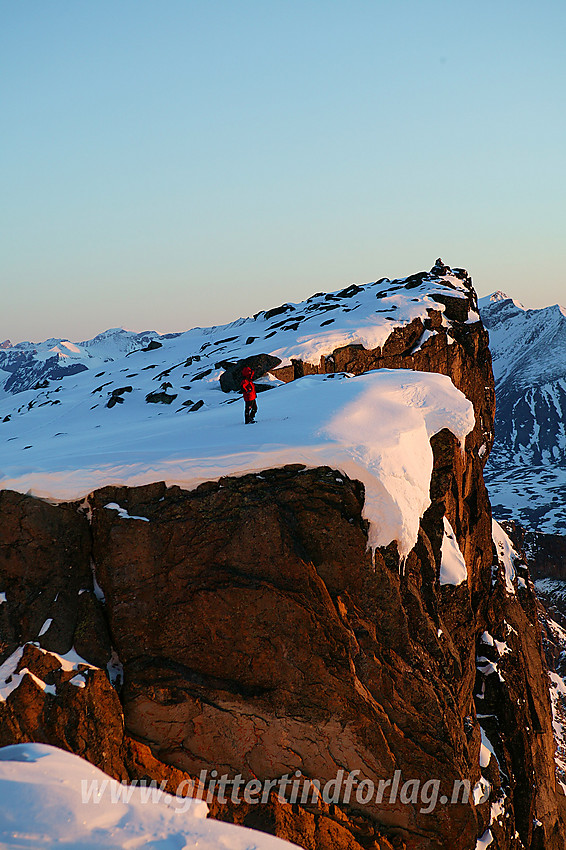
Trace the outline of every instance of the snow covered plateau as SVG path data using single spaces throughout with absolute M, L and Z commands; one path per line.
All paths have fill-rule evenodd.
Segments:
M 355 377 L 343 373 L 306 376 L 289 384 L 277 378 L 278 372 L 297 360 L 314 366 L 342 346 L 352 345 L 372 349 L 382 347 L 395 328 L 406 326 L 416 319 L 427 320 L 429 310 L 444 311 L 443 298 L 461 299 L 470 323 L 478 322 L 477 313 L 467 309 L 469 286 L 451 270 L 443 266 L 423 279 L 384 280 L 327 294 L 319 293 L 300 304 L 287 304 L 220 327 L 196 328 L 180 335 L 137 334 L 114 329 L 82 343 L 51 339 L 41 345 L 26 343 L 0 352 L 0 447 L 0 486 L 54 500 L 77 499 L 106 484 L 138 485 L 161 480 L 190 489 L 207 480 L 295 463 L 332 466 L 363 482 L 366 488 L 365 517 L 370 520 L 370 545 L 379 546 L 398 540 L 400 553 L 407 554 L 416 540 L 419 520 L 428 506 L 432 455 L 429 437 L 446 427 L 462 442 L 475 425 L 473 406 L 446 376 L 399 370 L 379 370 Z M 260 412 L 254 428 L 243 427 L 243 403 L 238 392 L 223 393 L 218 379 L 228 365 L 261 352 L 281 362 L 258 382 Z M 436 331 L 425 330 L 415 348 L 429 340 Z

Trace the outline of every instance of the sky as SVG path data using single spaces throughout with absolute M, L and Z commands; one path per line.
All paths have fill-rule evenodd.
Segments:
M 439 255 L 447 264 L 468 269 L 481 296 L 499 288 L 533 308 L 566 301 L 564 263 L 566 4 L 561 0 L 387 0 L 17 0 L 0 0 L 0 292 L 0 339 L 39 341 L 53 336 L 82 341 L 109 327 L 166 332 L 218 324 L 321 291 L 429 269 Z

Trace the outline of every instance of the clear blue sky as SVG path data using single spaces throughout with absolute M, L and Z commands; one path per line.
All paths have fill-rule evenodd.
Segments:
M 288 300 L 300 300 L 316 291 L 428 269 L 439 254 L 449 264 L 468 268 L 481 295 L 500 288 L 532 307 L 566 300 L 564 267 L 566 3 L 561 0 L 387 0 L 0 0 L 1 180 L 0 263 L 2 298 L 0 337 L 15 341 L 61 336 L 79 341 L 111 326 L 168 331 L 224 322 Z

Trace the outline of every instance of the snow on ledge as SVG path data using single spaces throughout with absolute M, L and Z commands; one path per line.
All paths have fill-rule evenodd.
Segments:
M 496 520 L 492 520 L 492 538 L 496 548 L 498 559 L 504 568 L 505 574 L 505 582 L 507 593 L 514 596 L 515 592 L 514 581 L 516 577 L 516 572 L 514 564 L 519 557 L 512 542 L 502 527 Z
M 308 376 L 261 395 L 257 424 L 246 426 L 242 423 L 242 405 L 224 404 L 200 412 L 198 417 L 115 420 L 104 429 L 85 431 L 85 422 L 80 419 L 65 443 L 49 454 L 32 448 L 26 454 L 26 467 L 5 468 L 3 487 L 54 500 L 73 500 L 106 485 L 136 486 L 161 481 L 190 490 L 205 481 L 299 463 L 308 467 L 329 466 L 363 482 L 366 491 L 364 515 L 370 522 L 369 545 L 373 548 L 397 541 L 401 557 L 406 556 L 416 542 L 420 519 L 430 503 L 429 490 L 433 461 L 430 438 L 442 429 L 449 429 L 462 444 L 475 425 L 473 406 L 445 375 L 384 368 L 355 377 L 344 374 Z
M 45 621 L 40 630 L 38 634 L 39 637 L 43 636 L 49 629 L 53 621 L 53 618 L 50 618 Z
M 4 702 L 11 693 L 18 688 L 25 675 L 29 674 L 37 685 L 46 692 L 55 695 L 55 687 L 48 685 L 26 668 L 22 668 L 18 673 L 16 670 L 22 658 L 26 643 L 13 652 L 0 666 L 0 703 Z M 43 654 L 47 654 L 59 661 L 60 668 L 66 671 L 79 670 L 79 666 L 90 669 L 98 669 L 86 661 L 72 649 L 63 656 L 53 651 L 48 651 L 40 647 L 38 643 L 32 642 L 33 646 Z
M 130 515 L 126 510 L 116 503 L 109 503 L 104 506 L 106 509 L 113 510 L 117 511 L 120 517 L 124 519 L 137 520 L 147 522 L 149 522 L 149 519 L 145 517 L 139 516 Z
M 493 835 L 490 829 L 487 829 L 479 839 L 477 840 L 475 850 L 485 850 L 494 841 Z
M 444 516 L 444 531 L 441 549 L 440 584 L 458 586 L 467 579 L 467 569 L 464 557 L 460 549 L 454 532 L 448 520 Z

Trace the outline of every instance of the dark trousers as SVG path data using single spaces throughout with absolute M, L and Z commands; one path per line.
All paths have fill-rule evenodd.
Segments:
M 249 424 L 255 420 L 255 416 L 257 412 L 257 404 L 256 400 L 245 401 L 245 424 Z

